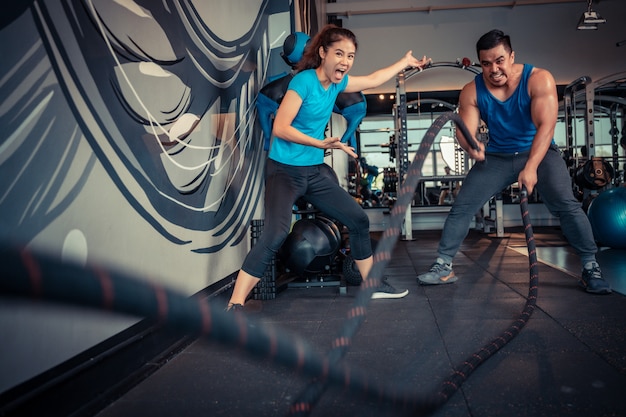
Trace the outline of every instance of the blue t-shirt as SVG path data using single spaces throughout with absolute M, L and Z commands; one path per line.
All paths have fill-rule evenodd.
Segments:
M 324 140 L 326 127 L 330 119 L 337 96 L 347 87 L 348 76 L 344 77 L 339 84 L 331 83 L 327 89 L 323 88 L 314 69 L 307 69 L 296 74 L 289 84 L 288 90 L 292 90 L 298 94 L 302 100 L 302 104 L 297 114 L 292 122 L 292 126 L 301 132 L 312 137 Z M 310 166 L 324 163 L 324 149 L 299 144 L 274 136 L 270 147 L 269 158 L 284 164 L 298 166 Z
M 489 132 L 489 140 L 486 151 L 497 153 L 507 153 L 524 152 L 530 150 L 537 129 L 532 120 L 531 113 L 531 99 L 528 93 L 528 80 L 533 69 L 533 65 L 525 64 L 520 82 L 513 94 L 506 101 L 501 101 L 493 96 L 486 87 L 482 74 L 478 74 L 475 78 L 477 102 L 481 118 L 487 125 Z

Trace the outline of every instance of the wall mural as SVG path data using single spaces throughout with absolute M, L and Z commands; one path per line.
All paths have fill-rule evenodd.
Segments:
M 271 46 L 268 31 L 269 0 L 210 1 L 194 0 L 40 0 L 9 7 L 0 22 L 0 93 L 3 99 L 0 108 L 0 186 L 1 240 L 25 244 L 41 241 L 43 245 L 78 254 L 99 251 L 102 257 L 147 256 L 153 263 L 165 262 L 162 254 L 145 252 L 156 247 L 183 249 L 186 254 L 213 254 L 238 245 L 247 238 L 247 227 L 262 198 L 263 138 L 256 122 L 254 103 L 258 90 L 265 82 Z M 136 246 L 144 241 L 144 250 Z M 129 238 L 135 245 L 124 243 Z

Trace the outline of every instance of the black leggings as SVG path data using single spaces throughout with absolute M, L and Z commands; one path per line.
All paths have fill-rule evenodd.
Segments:
M 352 196 L 339 185 L 332 168 L 325 164 L 310 166 L 290 166 L 268 159 L 266 164 L 265 193 L 265 219 L 263 232 L 245 259 L 241 269 L 258 279 L 263 276 L 268 266 L 288 235 L 291 228 L 293 205 L 300 196 L 304 198 L 327 216 L 338 221 L 349 229 L 351 253 L 354 259 L 359 260 L 365 259 L 372 255 L 368 216 Z

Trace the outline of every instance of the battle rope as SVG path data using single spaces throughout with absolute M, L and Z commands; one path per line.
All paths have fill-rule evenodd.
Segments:
M 390 226 L 385 230 L 381 239 L 378 243 L 374 255 L 374 264 L 367 279 L 362 284 L 362 289 L 356 297 L 354 305 L 348 312 L 348 316 L 328 355 L 332 367 L 346 353 L 355 334 L 365 318 L 367 306 L 371 300 L 371 295 L 380 283 L 380 279 L 391 257 L 392 251 L 400 235 L 406 211 L 410 204 L 420 180 L 423 164 L 437 135 L 447 122 L 453 121 L 474 149 L 478 149 L 478 145 L 473 139 L 459 115 L 448 111 L 438 117 L 424 135 L 412 162 L 407 171 L 407 175 L 401 185 L 397 199 L 391 212 Z M 470 357 L 450 378 L 443 383 L 443 387 L 436 397 L 440 399 L 428 400 L 419 405 L 414 403 L 414 411 L 428 413 L 439 407 L 444 402 L 456 391 L 474 369 L 513 338 L 525 324 L 534 308 L 537 288 L 536 283 L 532 283 L 533 275 L 536 279 L 536 259 L 529 256 L 531 275 L 531 288 L 534 292 L 529 295 L 529 301 L 521 315 L 503 334 Z M 322 381 L 312 381 L 296 399 L 289 410 L 288 415 L 303 417 L 308 415 L 323 393 L 327 384 Z M 522 215 L 529 245 L 535 244 L 527 208 L 527 198 L 524 190 L 521 202 Z M 534 247 L 528 251 L 534 255 Z
M 520 194 L 521 198 L 520 205 L 528 251 L 529 261 L 529 268 L 530 274 L 528 295 L 524 308 L 517 319 L 499 336 L 486 345 L 481 349 L 468 357 L 455 371 L 449 378 L 445 380 L 439 394 L 444 403 L 451 396 L 478 366 L 518 335 L 529 319 L 535 309 L 538 291 L 538 268 L 535 242 L 528 211 L 528 195 L 525 187 Z
M 352 368 L 338 361 L 350 345 L 352 337 L 364 319 L 366 307 L 388 261 L 391 251 L 401 232 L 402 219 L 416 189 L 424 159 L 437 133 L 448 120 L 455 121 L 466 137 L 470 137 L 457 114 L 449 113 L 439 117 L 427 132 L 404 181 L 392 212 L 391 227 L 385 231 L 378 244 L 370 277 L 363 283 L 340 336 L 327 356 L 320 355 L 302 338 L 254 320 L 244 315 L 224 312 L 223 307 L 214 305 L 201 298 L 189 297 L 142 279 L 138 279 L 127 274 L 94 266 L 85 267 L 63 262 L 41 253 L 35 253 L 23 248 L 0 248 L 0 264 L 4 266 L 0 278 L 0 293 L 109 310 L 154 319 L 163 324 L 194 335 L 208 337 L 223 344 L 242 347 L 248 354 L 266 359 L 314 379 L 320 395 L 326 384 L 335 385 L 415 413 L 428 414 L 440 407 L 461 385 L 477 367 L 519 333 L 530 317 L 535 306 L 537 290 L 536 255 L 527 208 L 527 199 L 524 192 L 521 205 L 529 253 L 530 275 L 530 288 L 526 306 L 519 318 L 500 336 L 466 360 L 443 384 L 438 396 L 416 393 L 402 385 L 382 384 L 358 369 Z M 295 404 L 291 411 L 309 412 L 316 401 Z

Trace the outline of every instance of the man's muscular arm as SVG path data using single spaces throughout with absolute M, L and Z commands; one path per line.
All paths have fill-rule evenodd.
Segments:
M 529 194 L 532 192 L 537 182 L 537 169 L 549 148 L 553 138 L 558 115 L 558 98 L 555 81 L 553 77 L 548 71 L 541 69 L 535 69 L 529 80 L 529 91 L 531 99 L 531 117 L 537 129 L 525 168 L 521 171 L 518 177 L 518 182 L 520 187 L 525 186 Z

